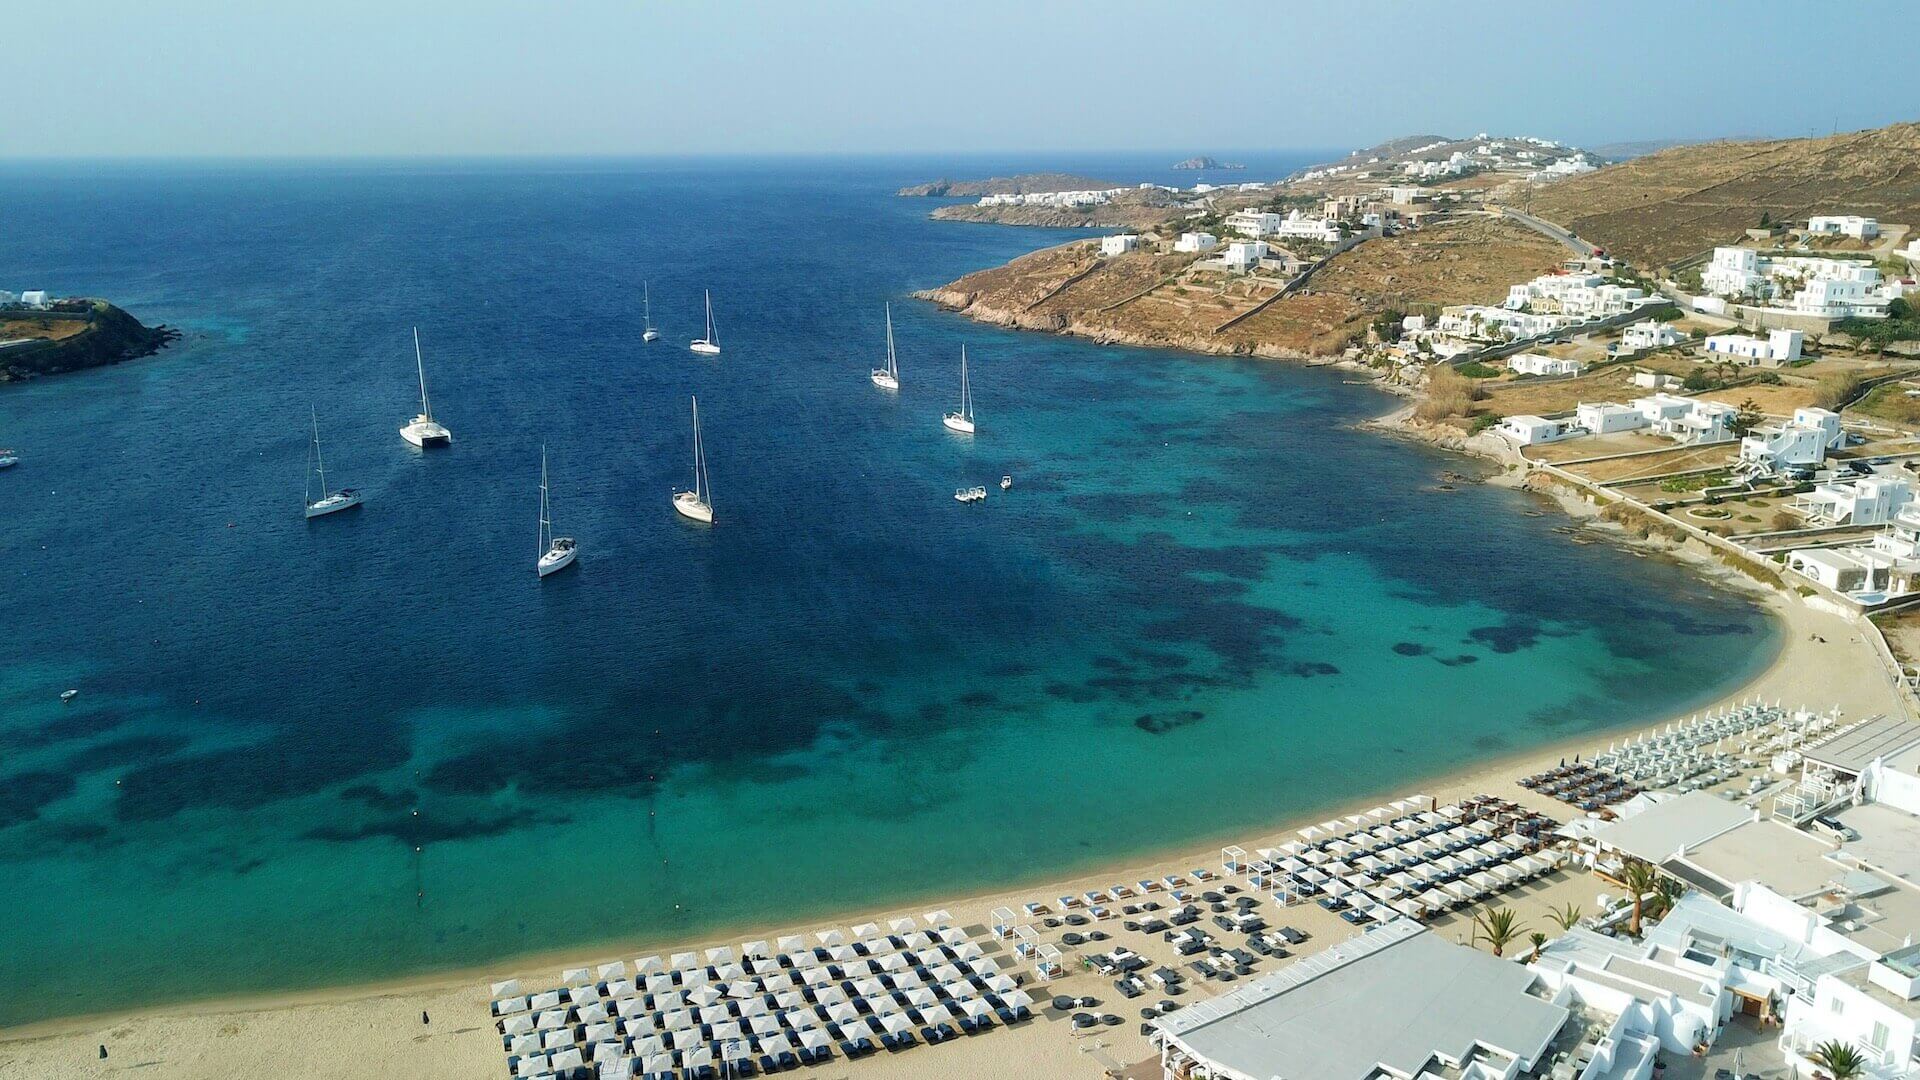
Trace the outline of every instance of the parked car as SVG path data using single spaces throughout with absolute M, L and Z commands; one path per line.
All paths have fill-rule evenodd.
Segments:
M 1829 815 L 1821 815 L 1813 819 L 1812 825 L 1813 829 L 1830 837 L 1845 842 L 1857 841 L 1860 837 L 1857 832 L 1837 819 Z

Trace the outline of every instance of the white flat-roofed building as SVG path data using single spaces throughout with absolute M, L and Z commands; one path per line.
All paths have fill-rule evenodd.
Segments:
M 1864 1055 L 1868 1070 L 1859 1075 L 1876 1080 L 1920 1077 L 1920 945 L 1911 944 L 1843 972 L 1824 974 L 1816 981 L 1811 998 L 1796 998 L 1787 1010 L 1779 1044 L 1795 1077 L 1807 1080 L 1828 1074 L 1810 1059 L 1818 1047 L 1831 1041 L 1849 1044 Z
M 1806 517 L 1810 524 L 1818 526 L 1878 526 L 1887 524 L 1913 500 L 1910 484 L 1899 476 L 1877 476 L 1847 481 L 1822 483 L 1812 491 L 1794 497 L 1792 507 Z
M 1759 252 L 1741 247 L 1717 247 L 1709 263 L 1701 272 L 1702 291 L 1715 295 L 1738 297 L 1758 293 L 1765 283 L 1765 275 L 1761 272 Z
M 1539 960 L 1527 965 L 1546 986 L 1557 992 L 1556 1002 L 1580 1004 L 1584 1009 L 1631 1018 L 1633 1031 L 1653 1038 L 1670 1053 L 1691 1054 L 1696 1046 L 1713 1044 L 1722 1023 L 1732 1015 L 1733 995 L 1727 990 L 1729 959 L 1647 941 L 1636 943 L 1576 927 L 1543 946 Z
M 51 298 L 48 292 L 44 290 L 28 290 L 22 292 L 19 297 L 19 302 L 24 306 L 37 309 L 47 309 L 51 303 Z
M 1283 216 L 1275 212 L 1250 209 L 1243 209 L 1233 213 L 1225 221 L 1226 228 L 1243 236 L 1258 239 L 1273 235 L 1279 231 Z
M 1518 446 L 1535 445 L 1558 441 L 1584 434 L 1584 430 L 1573 419 L 1550 419 L 1528 414 L 1505 417 L 1494 428 L 1495 432 Z
M 1670 346 L 1678 342 L 1682 335 L 1673 325 L 1650 319 L 1627 326 L 1622 332 L 1621 345 L 1623 349 L 1629 351 Z
M 1175 244 L 1175 251 L 1183 253 L 1203 253 L 1209 251 L 1218 246 L 1219 240 L 1215 235 L 1205 232 L 1190 232 L 1181 234 Z
M 1441 333 L 1468 339 L 1493 340 L 1512 340 L 1543 335 L 1570 325 L 1574 320 L 1568 316 L 1515 311 L 1506 308 L 1475 305 L 1459 305 L 1445 308 L 1436 323 L 1436 329 Z
M 1739 410 L 1727 404 L 1660 392 L 1631 402 L 1632 407 L 1642 412 L 1653 432 L 1687 443 L 1707 443 L 1731 440 L 1733 421 Z
M 1197 1001 L 1155 1022 L 1151 1042 L 1159 1049 L 1165 1079 L 1205 1076 L 1218 1080 L 1375 1080 L 1445 1075 L 1467 1080 L 1510 1080 L 1535 1070 L 1571 1013 L 1534 992 L 1536 974 L 1519 965 L 1449 941 L 1409 920 L 1395 920 L 1302 959 L 1219 997 Z
M 1300 211 L 1294 209 L 1275 228 L 1275 235 L 1283 239 L 1307 239 L 1336 244 L 1341 238 L 1340 229 L 1335 221 L 1322 218 L 1313 218 L 1302 215 Z
M 1859 604 L 1870 604 L 1920 591 L 1920 505 L 1910 500 L 1888 520 L 1886 528 L 1867 543 L 1835 547 L 1798 549 L 1787 552 L 1787 567 Z M 1920 804 L 1920 787 L 1915 787 L 1916 804 Z
M 1825 215 L 1810 217 L 1807 229 L 1808 234 L 1827 235 L 1841 235 L 1859 239 L 1869 239 L 1879 236 L 1880 229 L 1878 221 L 1873 218 L 1854 215 Z
M 1706 352 L 1741 362 L 1743 366 L 1778 366 L 1800 360 L 1804 341 L 1804 332 L 1796 329 L 1772 329 L 1766 338 L 1739 334 L 1710 335 L 1705 342 Z
M 1221 258 L 1222 263 L 1230 270 L 1238 272 L 1245 272 L 1258 265 L 1259 261 L 1267 256 L 1270 250 L 1269 245 L 1262 241 L 1237 241 L 1229 244 L 1225 253 Z
M 1838 414 L 1819 407 L 1796 408 L 1791 421 L 1766 423 L 1752 429 L 1742 441 L 1739 460 L 1775 468 L 1817 465 L 1825 461 L 1826 450 L 1839 447 L 1844 439 Z
M 1135 234 L 1118 234 L 1101 238 L 1101 254 L 1105 257 L 1116 256 L 1137 250 L 1139 243 L 1139 236 Z
M 1877 270 L 1873 270 L 1874 281 L 1870 282 L 1851 278 L 1814 278 L 1795 294 L 1789 303 L 1790 310 L 1800 314 L 1834 318 L 1860 317 L 1869 318 L 1884 318 L 1892 296 L 1887 288 L 1879 283 Z
M 1576 406 L 1576 420 L 1580 427 L 1595 435 L 1601 435 L 1624 431 L 1642 429 L 1649 425 L 1648 416 L 1636 407 L 1610 402 L 1581 403 Z
M 1580 374 L 1584 367 L 1579 361 L 1536 353 L 1521 353 L 1508 358 L 1508 368 L 1517 374 L 1540 376 L 1563 376 Z

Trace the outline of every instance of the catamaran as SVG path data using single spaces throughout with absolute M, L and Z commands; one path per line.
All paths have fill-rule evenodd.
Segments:
M 706 290 L 706 317 L 705 334 L 702 338 L 693 340 L 689 346 L 691 351 L 705 355 L 718 355 L 721 350 L 717 338 L 717 329 L 713 317 L 710 290 Z
M 975 426 L 965 348 L 963 344 L 961 360 L 961 402 L 959 410 L 944 415 L 943 422 L 948 429 L 961 433 L 970 434 L 975 433 Z
M 540 488 L 539 553 L 536 565 L 537 574 L 541 578 L 573 564 L 577 555 L 576 541 L 570 537 L 554 537 L 550 517 L 550 505 L 546 448 L 542 445 L 542 470 Z
M 417 447 L 442 446 L 451 444 L 450 431 L 433 419 L 424 379 L 424 365 L 417 328 L 413 330 L 421 398 L 421 413 L 399 430 L 404 440 Z
M 899 389 L 897 362 L 889 304 L 886 309 L 887 350 L 884 368 L 872 370 L 870 378 L 873 384 L 884 390 L 895 391 Z
M 694 462 L 693 469 L 694 489 L 673 494 L 673 507 L 679 514 L 692 520 L 709 524 L 713 522 L 713 511 L 697 405 L 697 396 L 692 403 Z
M 654 342 L 660 335 L 651 322 L 650 307 L 650 284 L 643 282 L 644 310 L 644 319 L 643 342 Z
M 362 493 L 348 487 L 333 492 L 328 488 L 317 428 L 317 412 L 310 409 L 312 416 L 312 438 L 310 446 L 310 467 L 308 471 L 305 517 L 310 519 L 361 505 Z M 319 479 L 320 499 L 312 499 L 312 485 L 316 471 Z

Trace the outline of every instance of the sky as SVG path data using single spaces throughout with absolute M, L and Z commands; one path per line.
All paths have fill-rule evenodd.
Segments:
M 942 3 L 625 0 L 247 0 L 96 0 L 77 9 L 34 3 L 7 17 L 11 41 L 51 43 L 78 34 L 76 45 L 9 49 L 0 160 L 39 157 L 829 154 L 1351 148 L 1411 133 L 1536 135 L 1586 145 L 1635 140 L 1822 134 L 1920 118 L 1920 93 L 1905 52 L 1916 22 L 1907 2 L 1798 3 L 1613 0 L 1603 3 L 1418 2 L 972 0 Z

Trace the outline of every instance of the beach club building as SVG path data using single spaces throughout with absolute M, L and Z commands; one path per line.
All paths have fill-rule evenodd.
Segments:
M 1510 1080 L 1533 1073 L 1570 1017 L 1570 1010 L 1537 990 L 1535 974 L 1519 964 L 1449 941 L 1410 920 L 1398 918 L 1212 999 L 1196 1001 L 1155 1022 L 1151 1041 L 1160 1052 L 1163 1080 L 1401 1080 L 1442 1075 L 1467 1080 Z

